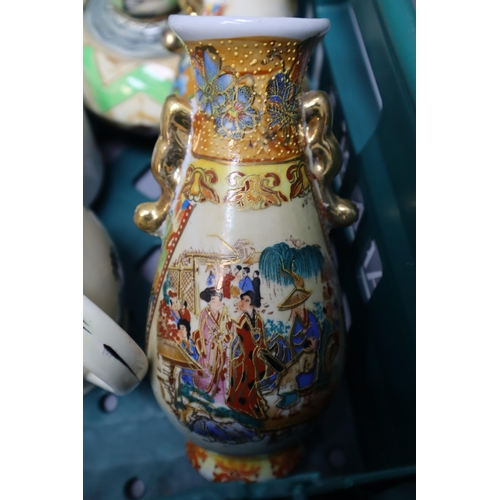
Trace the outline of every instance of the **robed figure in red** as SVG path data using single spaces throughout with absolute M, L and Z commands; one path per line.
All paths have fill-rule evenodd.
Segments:
M 259 392 L 258 383 L 265 375 L 266 365 L 259 355 L 259 351 L 266 351 L 264 322 L 260 314 L 255 309 L 257 303 L 254 291 L 248 291 L 240 295 L 238 307 L 242 314 L 238 321 L 233 324 L 235 334 L 231 348 L 230 371 L 229 389 L 226 402 L 229 407 L 236 411 L 243 412 L 257 419 L 266 417 L 265 412 L 267 408 L 266 402 Z

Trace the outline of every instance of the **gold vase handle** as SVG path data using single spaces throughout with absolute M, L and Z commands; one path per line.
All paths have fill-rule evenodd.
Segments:
M 153 151 L 151 165 L 152 174 L 161 187 L 161 194 L 158 201 L 142 203 L 136 209 L 134 215 L 134 221 L 139 228 L 148 233 L 156 233 L 166 218 L 176 188 L 180 180 L 180 173 L 183 161 L 186 154 L 189 137 L 191 131 L 192 109 L 188 101 L 172 94 L 166 100 L 162 109 L 160 124 L 160 133 Z
M 305 93 L 303 97 L 303 105 L 305 113 L 306 129 L 306 136 L 313 158 L 311 169 L 312 173 L 318 182 L 325 205 L 328 221 L 336 228 L 344 228 L 354 223 L 358 218 L 358 208 L 352 201 L 341 198 L 334 193 L 331 186 L 333 179 L 340 171 L 342 164 L 342 151 L 332 131 L 332 123 L 333 119 L 330 101 L 326 92 L 314 90 Z

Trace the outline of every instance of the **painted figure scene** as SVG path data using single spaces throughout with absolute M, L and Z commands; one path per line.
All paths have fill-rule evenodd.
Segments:
M 157 374 L 164 400 L 182 423 L 207 440 L 234 444 L 261 440 L 266 436 L 303 423 L 320 413 L 326 404 L 339 370 L 337 360 L 341 339 L 341 311 L 333 286 L 327 277 L 332 275 L 320 248 L 291 238 L 258 252 L 249 240 L 238 240 L 231 245 L 220 238 L 222 250 L 218 253 L 189 248 L 169 264 L 162 286 L 155 316 L 158 354 Z M 313 286 L 306 286 L 312 280 Z

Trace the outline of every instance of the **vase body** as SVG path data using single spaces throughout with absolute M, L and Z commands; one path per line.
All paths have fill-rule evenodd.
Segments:
M 139 2 L 130 2 L 106 0 L 89 0 L 85 7 L 83 21 L 83 77 L 84 105 L 92 112 L 115 126 L 136 132 L 158 135 L 162 104 L 166 97 L 171 93 L 177 73 L 180 56 L 170 52 L 162 45 L 162 34 L 167 25 L 166 13 L 168 8 L 175 7 L 172 2 L 149 1 Z M 147 14 L 155 17 L 144 17 Z
M 147 327 L 147 348 L 154 394 L 176 428 L 187 437 L 190 462 L 208 479 L 256 481 L 286 475 L 300 457 L 298 445 L 328 403 L 341 375 L 344 353 L 344 324 L 341 297 L 328 236 L 329 225 L 320 185 L 313 171 L 314 156 L 305 133 L 301 86 L 311 51 L 329 26 L 326 20 L 270 19 L 233 26 L 235 18 L 211 18 L 172 16 L 171 25 L 188 50 L 196 88 L 185 158 L 175 157 L 175 144 L 180 138 L 163 130 L 156 147 L 152 164 L 158 155 L 179 168 L 170 171 L 171 195 L 165 218 L 158 230 L 142 228 L 163 237 L 162 250 L 151 294 Z M 135 211 L 139 228 L 149 210 Z

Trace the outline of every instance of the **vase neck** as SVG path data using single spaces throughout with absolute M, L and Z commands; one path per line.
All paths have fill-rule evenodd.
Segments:
M 306 145 L 302 124 L 301 99 L 301 88 L 311 51 L 315 44 L 315 39 L 299 40 L 292 38 L 265 36 L 248 36 L 243 38 L 225 38 L 185 42 L 190 58 L 195 81 L 197 108 L 193 121 L 193 133 L 192 150 L 193 156 L 239 163 L 281 162 L 303 155 Z

